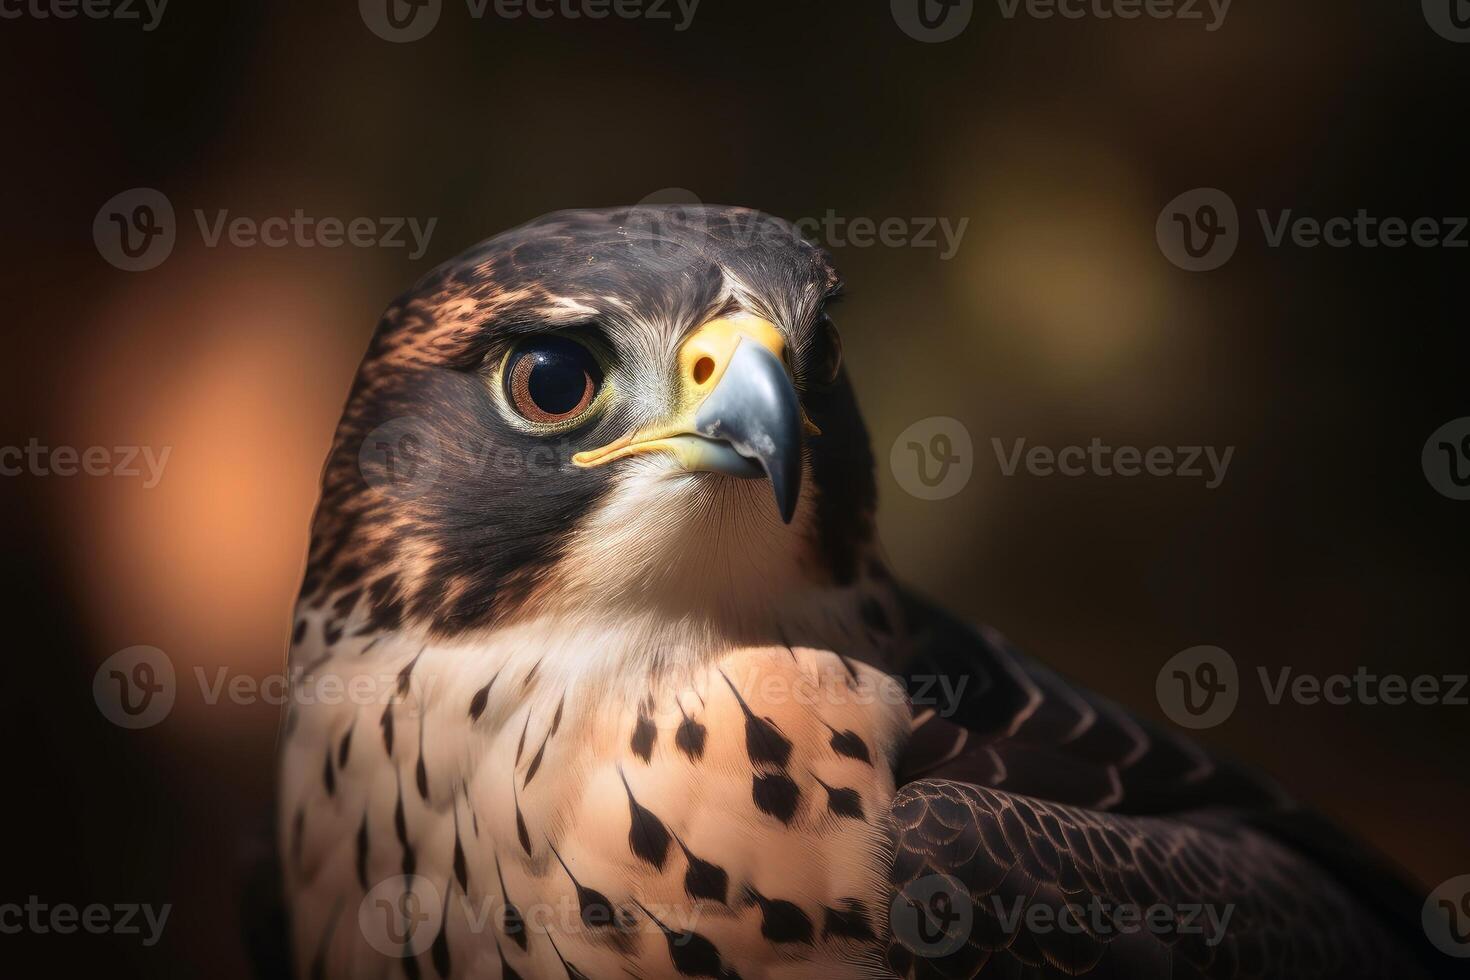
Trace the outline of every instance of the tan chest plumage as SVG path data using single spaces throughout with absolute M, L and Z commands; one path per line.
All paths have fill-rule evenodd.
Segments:
M 781 647 L 742 649 L 648 683 L 640 696 L 587 684 L 566 687 L 546 662 L 513 656 L 496 665 L 454 649 L 401 648 L 344 655 L 321 671 L 366 673 L 394 689 L 388 704 L 298 707 L 284 755 L 282 826 L 299 969 L 328 976 L 617 977 L 868 977 L 882 975 L 875 938 L 886 926 L 884 817 L 893 792 L 893 761 L 908 727 L 909 708 L 898 685 L 880 672 L 831 652 Z

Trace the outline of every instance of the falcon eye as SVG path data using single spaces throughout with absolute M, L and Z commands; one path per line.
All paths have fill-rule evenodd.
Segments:
M 817 387 L 828 387 L 836 382 L 842 366 L 842 349 L 841 338 L 831 317 L 824 314 L 815 326 L 814 338 L 808 359 L 807 376 L 809 383 Z
M 515 349 L 508 359 L 504 377 L 508 396 L 516 411 L 530 422 L 552 424 L 569 421 L 581 415 L 591 404 L 602 381 L 601 369 L 590 351 L 581 344 L 563 337 L 548 336 L 530 340 Z

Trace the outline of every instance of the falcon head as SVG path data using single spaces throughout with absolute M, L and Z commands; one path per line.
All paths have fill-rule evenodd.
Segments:
M 484 242 L 427 275 L 384 314 L 354 383 L 326 470 L 303 597 L 352 609 L 365 599 L 374 629 L 419 623 L 440 636 L 500 626 L 526 616 L 612 605 L 670 619 L 708 617 L 737 632 L 799 596 L 853 582 L 871 539 L 875 491 L 871 451 L 846 373 L 830 309 L 842 286 L 828 256 L 780 219 L 737 207 L 638 208 L 556 213 Z

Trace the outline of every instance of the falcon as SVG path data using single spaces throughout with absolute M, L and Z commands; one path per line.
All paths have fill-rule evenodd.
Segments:
M 291 637 L 292 695 L 282 730 L 277 822 L 293 971 L 301 978 L 578 978 L 1205 977 L 1408 977 L 1446 975 L 1451 960 L 1425 942 L 1418 895 L 1364 849 L 1294 803 L 1274 785 L 1063 680 L 988 630 L 963 625 L 894 580 L 875 535 L 875 464 L 832 316 L 844 286 L 827 254 L 783 221 L 748 209 L 644 207 L 556 213 L 486 241 L 430 273 L 386 310 L 360 366 L 326 465 Z

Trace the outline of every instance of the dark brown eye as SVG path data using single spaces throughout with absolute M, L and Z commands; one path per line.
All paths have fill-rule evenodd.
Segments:
M 528 341 L 513 351 L 507 363 L 505 378 L 507 395 L 517 412 L 529 421 L 542 424 L 553 424 L 571 420 L 585 412 L 594 399 L 602 381 L 601 368 L 588 349 L 577 342 L 561 337 L 550 336 Z
M 823 315 L 815 326 L 815 332 L 807 369 L 807 376 L 810 384 L 817 387 L 831 386 L 836 381 L 842 367 L 842 348 L 841 339 L 836 327 L 830 316 Z

